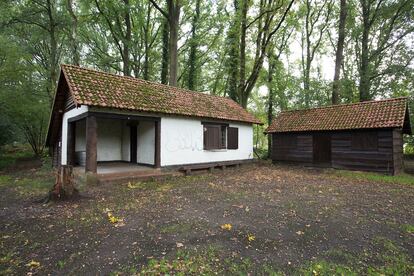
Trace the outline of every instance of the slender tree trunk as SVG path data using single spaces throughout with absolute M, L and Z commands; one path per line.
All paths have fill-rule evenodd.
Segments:
M 58 58 L 57 53 L 56 27 L 54 15 L 55 8 L 50 0 L 47 0 L 47 8 L 49 20 L 49 24 L 50 46 L 50 53 L 49 76 L 49 102 L 51 106 L 53 103 L 54 96 L 57 79 Z
M 164 18 L 163 20 L 162 33 L 162 58 L 161 79 L 161 83 L 166 84 L 168 83 L 169 55 L 169 42 L 170 38 L 169 31 L 169 22 L 168 18 Z
M 370 16 L 370 0 L 361 0 L 362 8 L 363 27 L 361 43 L 361 55 L 360 76 L 360 80 L 359 91 L 360 101 L 370 100 L 370 79 L 369 56 L 369 46 Z
M 332 97 L 332 104 L 339 104 L 340 84 L 340 73 L 341 67 L 343 60 L 343 52 L 345 36 L 345 26 L 347 14 L 347 9 L 346 0 L 341 0 L 340 9 L 339 27 L 338 32 L 338 37 L 336 53 L 335 68 L 333 84 Z
M 226 92 L 229 97 L 235 101 L 240 103 L 240 98 L 238 92 L 238 87 L 239 67 L 240 49 L 239 45 L 240 41 L 240 29 L 239 4 L 238 0 L 234 0 L 234 7 L 235 11 L 233 20 L 228 32 L 227 40 L 229 49 L 228 50 L 227 64 L 226 65 L 228 73 L 228 81 L 226 89 Z
M 150 45 L 149 39 L 150 41 L 150 28 L 151 12 L 151 8 L 152 6 L 150 2 L 148 2 L 147 11 L 146 21 L 144 31 L 144 63 L 143 68 L 144 72 L 143 73 L 143 77 L 145 80 L 149 80 L 149 62 L 150 48 L 149 43 Z
M 269 64 L 268 76 L 267 80 L 268 84 L 268 101 L 267 120 L 268 126 L 270 126 L 272 122 L 273 118 L 273 109 L 274 91 L 275 93 L 273 86 L 273 76 L 275 69 L 276 65 L 275 62 L 275 58 L 272 49 L 270 49 L 268 54 Z M 272 141 L 272 135 L 268 134 L 267 136 L 268 142 L 268 153 L 267 157 L 271 159 Z
M 77 34 L 78 24 L 78 20 L 76 14 L 74 10 L 74 3 L 76 3 L 76 0 L 67 0 L 67 6 L 68 12 L 71 18 L 70 40 L 71 51 L 72 57 L 72 63 L 76 65 L 80 65 L 80 56 L 78 46 Z
M 126 7 L 126 11 L 124 19 L 125 21 L 126 30 L 125 37 L 123 43 L 123 52 L 122 56 L 123 60 L 123 73 L 126 77 L 131 75 L 130 64 L 130 49 L 129 49 L 131 44 L 132 30 L 131 26 L 130 11 L 129 0 L 124 0 L 124 3 Z
M 196 90 L 197 86 L 198 76 L 197 62 L 198 58 L 197 54 L 198 46 L 197 27 L 200 16 L 200 8 L 201 0 L 196 0 L 196 6 L 192 24 L 192 31 L 189 58 L 189 62 L 188 85 L 188 89 L 192 90 Z
M 169 20 L 170 37 L 169 42 L 169 62 L 170 60 L 169 69 L 169 86 L 177 86 L 178 62 L 178 46 L 177 48 L 178 40 L 178 29 L 179 25 L 180 11 L 181 7 L 179 1 L 181 0 L 168 0 Z
M 246 79 L 246 42 L 247 22 L 248 0 L 241 0 L 240 23 L 241 21 L 240 34 L 240 64 L 239 79 L 238 90 L 237 94 L 239 95 L 239 98 L 243 98 L 242 96 L 244 92 L 245 85 Z M 242 106 L 244 106 L 243 102 L 245 101 L 242 101 Z

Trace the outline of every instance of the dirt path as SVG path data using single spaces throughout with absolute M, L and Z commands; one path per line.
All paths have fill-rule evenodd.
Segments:
M 151 260 L 174 259 L 180 251 L 196 253 L 213 247 L 218 264 L 228 260 L 237 264 L 251 262 L 242 269 L 256 273 L 265 266 L 270 266 L 276 271 L 291 274 L 312 267 L 313 263 L 327 262 L 345 266 L 362 271 L 402 266 L 405 272 L 413 272 L 414 244 L 414 235 L 411 228 L 414 224 L 414 186 L 358 181 L 336 176 L 328 171 L 265 164 L 246 166 L 236 169 L 196 176 L 175 178 L 159 182 L 150 182 L 93 187 L 83 192 L 84 198 L 78 201 L 43 206 L 31 202 L 38 195 L 17 193 L 14 185 L 0 185 L 1 252 L 0 272 L 10 274 L 34 273 L 71 274 L 108 274 L 115 271 L 127 274 L 138 271 Z M 108 209 L 116 217 L 124 219 L 121 223 L 113 224 L 108 221 L 107 215 Z M 223 224 L 231 224 L 231 230 L 221 229 Z

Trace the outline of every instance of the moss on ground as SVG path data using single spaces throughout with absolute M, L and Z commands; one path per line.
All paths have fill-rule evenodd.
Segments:
M 403 173 L 395 176 L 381 174 L 379 173 L 366 172 L 352 171 L 339 170 L 335 170 L 334 172 L 333 170 L 333 175 L 352 179 L 379 182 L 396 184 L 413 185 L 414 185 L 414 175 L 408 174 Z

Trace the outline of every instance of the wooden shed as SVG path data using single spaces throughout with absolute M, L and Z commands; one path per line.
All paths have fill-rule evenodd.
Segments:
M 371 171 L 393 174 L 398 174 L 403 168 L 403 134 L 412 134 L 409 116 L 407 98 L 396 98 L 384 100 L 363 102 L 359 103 L 338 105 L 326 107 L 281 112 L 272 122 L 266 132 L 272 136 L 272 144 L 271 155 L 273 161 L 293 162 L 344 169 Z

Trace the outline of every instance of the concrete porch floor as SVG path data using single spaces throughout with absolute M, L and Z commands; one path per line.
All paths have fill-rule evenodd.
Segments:
M 142 165 L 124 162 L 106 162 L 104 163 L 98 163 L 97 168 L 97 176 L 100 183 L 113 183 L 119 183 L 131 181 L 141 180 L 152 179 L 170 176 L 176 175 L 180 174 L 175 171 L 163 171 L 159 168 L 153 168 L 149 166 L 144 166 Z M 81 166 L 74 167 L 75 174 L 85 174 L 85 167 Z
M 151 171 L 160 171 L 160 169 L 153 168 L 153 167 L 135 164 L 131 163 L 123 162 L 109 162 L 105 163 L 98 163 L 97 173 L 100 174 L 122 173 L 134 172 Z

